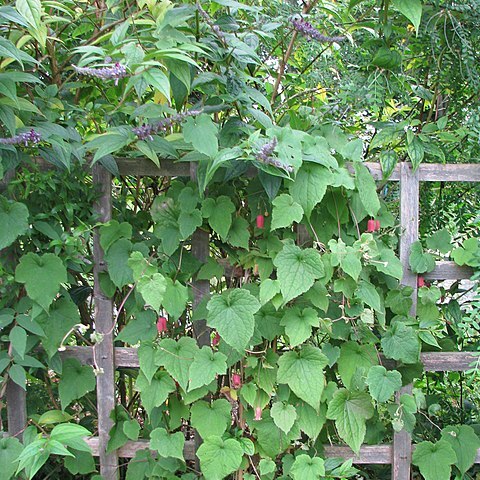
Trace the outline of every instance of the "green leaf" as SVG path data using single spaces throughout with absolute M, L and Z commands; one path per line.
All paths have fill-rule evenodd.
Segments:
M 136 283 L 142 276 L 146 276 L 151 277 L 153 274 L 158 272 L 158 268 L 153 264 L 150 263 L 144 256 L 142 252 L 138 251 L 134 251 L 130 253 L 127 263 L 128 267 L 132 270 L 133 274 L 133 279 Z
M 190 366 L 189 373 L 189 385 L 188 390 L 190 391 L 209 384 L 219 375 L 225 374 L 227 368 L 226 361 L 227 357 L 222 352 L 214 352 L 208 345 L 199 350 L 196 353 Z
M 120 223 L 115 220 L 111 220 L 108 224 L 104 225 L 99 229 L 100 237 L 100 244 L 105 253 L 107 252 L 111 245 L 121 238 L 131 239 L 132 235 L 132 227 L 129 223 L 125 222 Z
M 142 296 L 146 304 L 154 309 L 158 313 L 162 304 L 167 287 L 167 282 L 164 276 L 160 273 L 156 273 L 151 276 L 143 276 L 138 280 L 136 288 Z
M 206 155 L 212 158 L 218 153 L 218 137 L 217 139 L 218 127 L 207 114 L 202 114 L 196 117 L 188 117 L 183 126 L 183 133 L 185 141 L 192 144 L 197 151 Z
M 393 172 L 398 162 L 398 157 L 397 153 L 393 150 L 386 150 L 381 152 L 380 153 L 380 163 L 382 168 L 383 178 L 388 179 Z
M 207 218 L 210 226 L 220 236 L 222 240 L 226 239 L 229 230 L 232 224 L 232 214 L 235 210 L 235 207 L 229 197 L 224 196 L 220 196 L 217 198 L 208 198 L 203 201 L 202 206 L 202 215 Z
M 400 322 L 395 322 L 389 327 L 381 340 L 381 345 L 384 353 L 387 357 L 407 363 L 417 363 L 419 360 L 421 346 L 417 334 L 413 328 Z
M 14 475 L 18 466 L 18 460 L 17 460 L 23 449 L 22 445 L 17 438 L 12 437 L 0 438 L 0 465 L 2 466 L 0 470 L 0 480 L 10 480 Z
M 448 231 L 444 228 L 435 232 L 429 237 L 426 240 L 427 247 L 433 250 L 438 250 L 441 254 L 447 254 L 452 248 L 451 237 Z
M 96 385 L 95 376 L 92 367 L 88 365 L 82 366 L 78 360 L 71 358 L 67 358 L 63 363 L 62 374 L 58 389 L 62 407 L 62 411 L 73 402 L 72 401 L 83 397 L 85 394 L 94 390 Z
M 90 452 L 91 450 L 87 443 L 85 442 L 84 437 L 91 436 L 91 433 L 84 427 L 76 423 L 61 423 L 63 424 L 56 425 L 51 432 L 50 439 L 58 442 L 64 445 L 78 450 Z
M 376 288 L 370 282 L 363 280 L 359 280 L 358 287 L 354 294 L 365 303 L 376 311 L 380 313 L 384 313 L 384 310 L 380 296 Z
M 206 480 L 220 480 L 224 478 L 228 475 L 239 469 L 242 461 L 243 453 L 243 449 L 239 442 L 231 438 L 224 441 L 220 437 L 214 436 L 209 436 L 204 442 L 197 451 L 197 456 L 200 460 L 201 471 L 204 475 Z
M 416 171 L 419 165 L 424 159 L 425 149 L 424 145 L 422 141 L 418 136 L 413 136 L 409 141 L 409 136 L 407 131 L 407 152 L 410 159 L 412 163 L 413 171 Z
M 130 419 L 132 420 L 124 421 L 123 424 L 122 429 L 127 438 L 134 441 L 138 440 L 139 435 L 140 431 L 141 428 L 139 424 L 135 419 Z
M 294 298 L 307 291 L 311 288 L 315 280 L 324 276 L 325 272 L 324 266 L 319 253 L 312 248 L 302 249 L 294 244 L 285 244 L 283 248 L 277 255 L 274 260 L 274 264 L 278 270 L 277 275 L 285 305 Z
M 480 447 L 480 440 L 471 426 L 467 425 L 459 425 L 455 426 L 448 426 L 443 429 L 441 434 L 444 441 L 448 442 L 455 452 L 457 459 L 455 463 L 463 476 L 472 467 L 475 462 L 477 451 Z
M 184 211 L 181 212 L 178 218 L 179 229 L 181 235 L 181 239 L 184 240 L 191 236 L 197 228 L 202 226 L 203 220 L 202 215 L 200 210 L 196 209 L 190 212 Z
M 325 467 L 324 460 L 318 457 L 311 458 L 310 456 L 305 454 L 301 454 L 296 457 L 294 462 L 291 468 L 290 473 L 294 480 L 318 480 L 322 478 L 325 474 Z
M 218 331 L 222 339 L 237 351 L 241 351 L 245 349 L 254 332 L 254 328 L 255 322 L 254 315 L 260 308 L 260 304 L 257 299 L 246 290 L 242 289 L 232 289 L 224 292 L 220 295 L 213 296 L 207 305 L 208 314 L 207 319 L 207 324 Z
M 311 440 L 315 441 L 322 429 L 326 421 L 326 404 L 321 404 L 319 412 L 318 412 L 308 404 L 302 402 L 296 406 L 296 411 L 298 416 L 297 421 L 298 426 Z
M 15 281 L 19 283 L 24 283 L 28 296 L 46 310 L 47 310 L 59 291 L 61 283 L 67 283 L 67 271 L 61 259 L 54 254 L 48 253 L 40 256 L 31 252 L 22 257 L 15 271 Z
M 73 452 L 76 457 L 67 457 L 63 460 L 65 467 L 72 475 L 86 475 L 96 471 L 95 461 L 91 453 L 82 451 L 74 450 Z
M 10 332 L 9 337 L 10 343 L 13 348 L 15 353 L 23 360 L 25 355 L 27 343 L 27 334 L 25 330 L 17 325 L 17 326 L 13 327 Z
M 413 453 L 412 459 L 412 463 L 419 467 L 421 473 L 425 480 L 450 480 L 451 476 L 451 467 L 457 460 L 455 451 L 447 441 L 442 439 L 435 443 L 424 441 L 417 445 Z
M 63 341 L 74 326 L 80 322 L 80 316 L 77 306 L 69 299 L 62 297 L 53 304 L 48 313 L 43 313 L 36 318 L 37 322 L 45 332 L 45 336 L 42 339 L 42 344 L 47 353 L 50 358 L 54 356 Z
M 211 436 L 222 436 L 230 425 L 231 423 L 231 405 L 226 399 L 216 399 L 211 404 L 201 400 L 194 403 L 191 408 L 191 421 L 192 425 L 198 432 L 200 436 L 204 439 Z
M 25 369 L 21 366 L 17 364 L 13 364 L 8 371 L 8 374 L 10 378 L 14 383 L 18 385 L 26 391 L 26 374 Z
M 342 344 L 340 356 L 338 360 L 338 372 L 343 383 L 347 389 L 351 389 L 351 382 L 358 368 L 367 371 L 375 365 L 378 364 L 378 356 L 374 345 L 368 344 L 361 345 L 355 342 L 351 341 Z
M 355 176 L 355 183 L 358 190 L 361 202 L 369 216 L 375 217 L 380 209 L 380 202 L 376 190 L 376 183 L 368 169 L 363 164 L 358 162 L 354 162 Z
M 392 396 L 396 392 L 402 387 L 402 380 L 400 372 L 396 371 L 388 371 L 382 366 L 372 366 L 368 372 L 366 383 L 368 385 L 371 396 L 376 400 L 381 403 L 388 401 Z
M 195 355 L 199 350 L 195 340 L 189 337 L 182 337 L 177 341 L 169 338 L 163 339 L 160 343 L 159 348 L 155 354 L 155 364 L 159 366 L 163 366 L 172 377 L 176 380 L 183 390 L 187 390 L 189 378 L 189 370 Z
M 188 290 L 186 286 L 182 284 L 178 281 L 174 281 L 167 277 L 165 280 L 166 282 L 166 288 L 163 300 L 163 306 L 173 320 L 177 320 L 181 316 L 185 309 L 187 304 L 188 298 Z
M 329 169 L 317 164 L 311 163 L 304 163 L 298 172 L 295 181 L 291 182 L 289 186 L 289 192 L 294 201 L 302 207 L 305 214 L 309 218 L 314 208 L 323 198 L 326 192 L 327 186 L 333 183 L 333 177 Z
M 183 451 L 185 442 L 185 435 L 181 432 L 170 434 L 163 428 L 155 428 L 150 435 L 150 449 L 158 452 L 161 457 L 168 458 L 168 457 L 177 458 L 184 461 Z
M 146 310 L 140 312 L 123 327 L 116 339 L 127 343 L 133 345 L 139 342 L 151 341 L 155 339 L 157 335 L 156 322 L 156 314 L 151 310 Z
M 230 245 L 248 250 L 249 246 L 249 241 L 250 237 L 249 226 L 248 221 L 241 217 L 236 217 L 233 221 L 227 237 L 227 241 Z
M 272 405 L 270 410 L 270 414 L 278 428 L 279 428 L 287 434 L 292 428 L 294 424 L 297 417 L 296 410 L 294 406 L 283 402 L 277 402 Z
M 154 375 L 150 383 L 141 371 L 136 381 L 136 387 L 140 393 L 142 403 L 148 415 L 151 415 L 153 409 L 162 405 L 167 399 L 169 394 L 175 390 L 175 384 L 171 377 L 166 372 L 160 371 Z
M 112 243 L 105 255 L 105 260 L 108 266 L 108 273 L 113 283 L 119 288 L 121 288 L 126 285 L 133 282 L 133 277 L 132 270 L 129 265 L 129 261 L 133 246 L 131 242 L 126 238 L 122 238 Z
M 294 308 L 287 309 L 280 323 L 281 325 L 285 326 L 285 333 L 289 336 L 290 345 L 293 347 L 302 343 L 312 335 L 312 327 L 318 327 L 320 322 L 317 312 L 312 308 L 306 308 L 302 310 L 298 307 L 292 307 Z
M 339 435 L 350 447 L 354 452 L 358 454 L 361 445 L 365 437 L 366 429 L 366 421 L 373 416 L 374 410 L 370 396 L 365 393 L 357 391 L 351 392 L 345 389 L 339 389 L 334 395 L 328 406 L 327 414 L 327 418 L 334 420 Z
M 287 194 L 282 194 L 275 198 L 273 202 L 272 201 L 273 207 L 271 229 L 272 230 L 280 228 L 290 227 L 295 222 L 299 223 L 303 217 L 303 209 L 299 203 L 295 202 L 291 196 Z
M 3 196 L 0 196 L 0 224 L 2 227 L 0 230 L 0 250 L 12 244 L 19 236 L 25 234 L 29 226 L 28 222 L 29 212 L 27 207 L 23 203 L 7 201 Z
M 416 241 L 411 245 L 409 259 L 409 263 L 411 270 L 415 273 L 424 273 L 429 272 L 434 270 L 435 266 L 435 259 L 431 254 L 423 252 L 423 249 L 420 241 Z
M 299 351 L 290 351 L 283 354 L 278 361 L 277 381 L 283 384 L 287 384 L 296 395 L 318 411 L 325 381 L 323 370 L 328 363 L 327 357 L 321 353 L 320 349 L 309 345 L 303 345 Z
M 399 10 L 407 19 L 411 21 L 418 35 L 418 33 L 422 15 L 422 4 L 420 0 L 393 0 L 393 4 L 395 8 Z
M 167 75 L 158 68 L 151 68 L 144 71 L 142 76 L 148 84 L 152 86 L 156 89 L 170 102 L 170 85 Z
M 85 145 L 85 148 L 90 151 L 96 150 L 92 161 L 92 165 L 99 160 L 108 155 L 118 151 L 129 144 L 133 140 L 133 136 L 131 137 L 127 135 L 116 133 L 106 133 L 97 136 Z

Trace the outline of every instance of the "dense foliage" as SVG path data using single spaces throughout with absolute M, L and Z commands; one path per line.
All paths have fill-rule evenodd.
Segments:
M 142 450 L 121 472 L 127 479 L 158 478 L 318 479 L 354 477 L 358 471 L 350 461 L 323 458 L 323 444 L 345 442 L 357 453 L 362 443 L 390 442 L 394 431 L 409 430 L 418 444 L 412 461 L 426 480 L 460 478 L 472 468 L 478 446 L 476 367 L 469 374 L 423 375 L 420 351 L 478 349 L 478 304 L 463 304 L 459 286 L 419 284 L 417 315 L 412 315 L 412 287 L 401 286 L 402 266 L 398 258 L 398 190 L 386 181 L 398 162 L 474 162 L 479 156 L 478 54 L 480 45 L 478 1 L 422 3 L 418 0 L 329 2 L 217 1 L 179 4 L 164 0 L 111 0 L 94 2 L 19 0 L 0 7 L 0 172 L 3 177 L 0 205 L 1 282 L 0 287 L 0 400 L 5 423 L 4 397 L 8 379 L 28 390 L 29 422 L 21 442 L 15 438 L 0 438 L 0 479 L 94 476 L 97 468 L 83 437 L 96 434 L 95 377 L 103 372 L 70 358 L 62 361 L 59 354 L 68 345 L 97 345 L 103 339 L 94 329 L 92 234 L 97 227 L 109 272 L 100 278 L 103 293 L 114 300 L 116 346 L 137 346 L 140 370 L 120 369 L 117 374 L 118 401 L 108 447 L 112 452 L 130 440 L 149 439 L 152 451 Z M 478 192 L 470 187 L 424 186 L 422 240 L 411 246 L 410 268 L 419 275 L 434 270 L 436 259 L 451 259 L 461 265 L 479 268 Z M 99 162 L 114 175 L 114 220 L 102 226 L 96 222 L 90 165 Z M 173 178 L 119 176 L 115 157 L 160 165 L 189 161 L 193 175 Z M 192 238 L 200 231 L 210 234 L 210 256 L 203 264 L 192 252 Z M 184 446 L 196 430 L 203 441 L 197 452 L 200 469 L 184 458 Z M 385 181 L 377 185 L 363 162 L 380 162 Z M 197 304 L 195 286 L 200 279 L 209 283 L 211 294 Z M 414 380 L 416 389 L 395 401 L 395 393 Z M 369 469 L 371 478 L 389 478 L 385 469 Z

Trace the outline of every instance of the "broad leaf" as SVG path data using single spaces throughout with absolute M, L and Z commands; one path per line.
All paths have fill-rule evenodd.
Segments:
M 287 194 L 282 194 L 275 198 L 273 202 L 272 201 L 273 207 L 271 229 L 272 230 L 280 228 L 290 227 L 295 222 L 299 223 L 303 217 L 303 209 L 299 203 L 295 202 L 291 196 Z
M 150 450 L 156 450 L 161 457 L 169 458 L 167 457 L 177 458 L 184 461 L 183 451 L 185 442 L 185 435 L 181 432 L 170 434 L 163 428 L 155 428 L 150 434 Z
M 28 209 L 23 203 L 7 201 L 4 197 L 0 195 L 0 223 L 1 227 L 0 232 L 0 250 L 12 244 L 17 238 L 19 236 L 23 234 L 27 231 L 29 226 L 28 221 L 29 214 Z
M 350 341 L 342 344 L 340 356 L 338 360 L 338 372 L 343 383 L 347 389 L 351 389 L 351 382 L 357 369 L 364 369 L 365 373 L 373 366 L 378 364 L 378 356 L 374 345 L 370 344 L 361 345 L 355 342 Z
M 287 384 L 294 393 L 318 411 L 325 381 L 323 371 L 324 367 L 328 364 L 328 360 L 326 356 L 321 353 L 320 349 L 309 345 L 304 345 L 298 352 L 294 351 L 290 351 L 283 354 L 278 361 L 277 382 Z
M 190 391 L 209 384 L 219 375 L 225 374 L 227 368 L 226 361 L 227 357 L 223 353 L 215 352 L 208 346 L 204 346 L 201 350 L 197 350 L 189 369 L 189 385 L 188 390 Z
M 272 405 L 270 410 L 270 414 L 273 419 L 275 424 L 279 428 L 287 434 L 292 428 L 294 424 L 297 417 L 296 410 L 294 406 L 287 403 L 281 402 L 277 402 Z
M 67 271 L 61 259 L 54 254 L 48 253 L 41 256 L 30 252 L 22 257 L 15 271 L 15 280 L 20 283 L 24 283 L 28 296 L 46 310 L 52 302 L 59 291 L 61 283 L 67 283 Z
M 334 395 L 328 406 L 327 414 L 327 418 L 334 420 L 339 435 L 350 447 L 357 454 L 365 437 L 366 429 L 366 421 L 373 416 L 374 410 L 370 396 L 365 393 L 357 391 L 351 392 L 345 389 L 339 389 Z
M 235 207 L 229 197 L 225 196 L 220 196 L 215 199 L 210 198 L 205 199 L 202 204 L 202 213 L 203 217 L 207 218 L 210 226 L 223 240 L 225 240 L 232 223 L 232 214 L 235 210 Z
M 455 452 L 457 459 L 455 463 L 463 476 L 472 466 L 475 462 L 477 451 L 480 447 L 480 442 L 479 438 L 471 426 L 467 425 L 460 425 L 456 426 L 448 426 L 443 429 L 441 434 L 444 441 L 448 442 Z
M 290 472 L 294 480 L 320 480 L 325 474 L 325 467 L 324 460 L 318 457 L 311 458 L 309 455 L 303 454 L 297 456 L 291 468 Z
M 241 465 L 243 454 L 243 449 L 239 442 L 231 438 L 224 441 L 219 436 L 209 436 L 204 442 L 197 451 L 197 456 L 200 460 L 201 470 L 206 480 L 221 480 L 238 469 Z
M 177 320 L 185 310 L 188 299 L 188 291 L 187 287 L 178 281 L 174 281 L 167 277 L 165 278 L 166 284 L 166 289 L 164 293 L 162 304 L 165 309 L 173 320 Z
M 294 308 L 287 309 L 280 323 L 281 325 L 285 326 L 285 332 L 289 338 L 290 344 L 292 346 L 296 346 L 302 343 L 312 335 L 312 327 L 318 327 L 320 320 L 316 311 L 312 308 L 306 308 L 302 310 L 298 307 L 292 307 Z
M 152 308 L 158 313 L 162 304 L 167 287 L 167 282 L 164 276 L 159 273 L 154 273 L 151 277 L 143 276 L 138 280 L 136 288 L 142 296 L 146 304 Z
M 18 462 L 17 460 L 23 449 L 22 445 L 17 438 L 13 437 L 0 438 L 0 463 L 1 467 L 0 472 L 0 480 L 10 480 L 14 475 L 18 466 Z
M 418 35 L 418 33 L 422 15 L 422 5 L 421 0 L 393 0 L 393 4 L 395 8 L 399 10 L 407 19 L 411 21 Z
M 450 480 L 451 476 L 451 466 L 457 461 L 457 457 L 453 448 L 446 440 L 440 440 L 434 444 L 428 441 L 424 441 L 417 445 L 412 457 L 412 463 L 419 467 L 421 473 L 425 480 Z
M 183 126 L 183 133 L 185 141 L 191 143 L 196 150 L 212 158 L 217 154 L 218 150 L 217 126 L 208 115 L 204 114 L 194 117 L 188 117 Z
M 71 358 L 63 361 L 62 375 L 60 380 L 58 389 L 63 411 L 70 405 L 72 401 L 83 397 L 85 394 L 94 390 L 96 385 L 95 376 L 92 367 L 88 365 L 82 366 L 78 360 Z
M 396 391 L 400 389 L 402 385 L 402 380 L 400 372 L 396 371 L 388 371 L 382 366 L 373 366 L 368 372 L 366 383 L 368 385 L 371 396 L 376 400 L 381 403 L 388 401 Z
M 216 436 L 222 436 L 230 425 L 232 420 L 231 413 L 231 405 L 226 399 L 216 399 L 211 404 L 202 400 L 198 401 L 191 406 L 191 421 L 192 425 L 198 432 L 200 436 L 204 439 L 213 435 Z
M 375 181 L 367 168 L 361 162 L 354 162 L 354 167 L 356 176 L 355 181 L 359 194 L 361 202 L 369 216 L 375 217 L 380 209 L 380 202 L 377 194 Z
M 409 263 L 411 270 L 415 273 L 424 273 L 432 271 L 435 267 L 435 260 L 433 256 L 428 253 L 424 253 L 422 246 L 420 241 L 415 241 L 411 246 L 410 250 Z
M 408 326 L 401 322 L 396 322 L 389 327 L 381 340 L 383 351 L 387 357 L 407 363 L 415 363 L 419 361 L 419 358 L 421 345 L 416 332 L 412 327 Z
M 171 377 L 165 372 L 161 371 L 156 373 L 150 383 L 142 372 L 138 375 L 136 382 L 136 387 L 140 393 L 142 403 L 148 415 L 151 415 L 152 411 L 155 407 L 161 406 L 167 399 L 169 394 L 175 390 L 175 384 Z
M 241 351 L 245 349 L 254 332 L 254 326 L 255 324 L 254 315 L 260 308 L 260 304 L 258 300 L 246 290 L 242 289 L 225 290 L 221 295 L 214 295 L 207 305 L 208 314 L 207 319 L 207 324 L 218 331 L 222 339 L 237 351 Z
M 312 248 L 302 249 L 294 244 L 286 244 L 274 259 L 274 264 L 277 268 L 278 272 L 277 276 L 279 281 L 284 303 L 288 302 L 311 288 L 315 280 L 324 276 L 325 272 L 324 266 L 319 253 Z

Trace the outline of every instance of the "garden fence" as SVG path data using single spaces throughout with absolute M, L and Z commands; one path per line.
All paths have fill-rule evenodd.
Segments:
M 61 354 L 63 358 L 75 358 L 84 364 L 94 365 L 104 371 L 97 378 L 98 437 L 87 439 L 94 455 L 100 458 L 100 473 L 107 480 L 118 479 L 119 458 L 132 458 L 138 450 L 148 448 L 148 441 L 131 441 L 113 453 L 105 454 L 109 432 L 113 425 L 110 415 L 116 404 L 115 379 L 115 368 L 139 368 L 139 363 L 136 348 L 114 347 L 113 322 L 113 300 L 103 296 L 98 279 L 99 275 L 106 267 L 97 231 L 94 236 L 94 298 L 96 331 L 104 336 L 103 341 L 93 347 L 69 347 Z M 480 182 L 480 167 L 475 164 L 421 164 L 415 173 L 409 163 L 399 163 L 388 181 L 400 181 L 400 258 L 404 271 L 402 283 L 413 288 L 413 315 L 416 308 L 417 286 L 417 276 L 408 268 L 409 246 L 418 239 L 420 182 Z M 352 458 L 355 464 L 392 464 L 392 480 L 409 480 L 411 476 L 412 443 L 410 435 L 404 430 L 394 434 L 392 444 L 362 446 L 357 456 L 347 446 L 326 445 L 324 451 L 326 457 Z M 195 166 L 187 163 L 174 163 L 166 160 L 162 161 L 162 167 L 157 169 L 149 159 L 117 159 L 120 174 L 132 176 L 195 177 Z M 420 354 L 425 371 L 465 371 L 479 358 L 472 352 L 430 352 Z M 7 389 L 8 430 L 10 435 L 20 436 L 27 424 L 26 403 L 26 392 L 10 380 Z M 93 183 L 99 194 L 95 207 L 99 222 L 108 222 L 112 217 L 112 177 L 104 168 L 97 164 L 93 168 Z M 456 280 L 470 278 L 473 273 L 470 268 L 460 267 L 453 262 L 438 262 L 434 271 L 425 275 L 425 279 L 440 280 Z M 209 236 L 204 230 L 197 230 L 192 240 L 192 254 L 202 262 L 206 262 L 209 254 Z M 210 344 L 210 336 L 205 321 L 195 322 L 195 332 L 199 345 Z M 209 291 L 209 281 L 197 280 L 193 286 L 195 307 Z M 187 441 L 185 447 L 185 457 L 194 461 L 198 437 L 193 441 Z M 382 173 L 379 163 L 365 163 L 375 180 L 382 180 Z M 412 384 L 401 389 L 399 394 L 411 392 Z M 480 463 L 480 450 L 476 458 L 476 463 Z

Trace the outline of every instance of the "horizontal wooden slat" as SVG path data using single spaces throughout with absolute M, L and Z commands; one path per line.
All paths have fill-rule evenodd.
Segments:
M 421 360 L 426 371 L 463 371 L 470 370 L 472 366 L 480 357 L 473 352 L 423 352 L 421 355 Z M 136 348 L 130 347 L 115 347 L 115 363 L 117 368 L 139 368 L 138 354 Z M 83 364 L 93 365 L 93 351 L 92 347 L 72 346 L 59 353 L 62 358 L 76 358 Z
M 428 280 L 456 280 L 467 279 L 471 278 L 474 272 L 472 268 L 467 266 L 458 266 L 455 262 L 449 261 L 443 261 L 439 262 L 436 262 L 435 270 L 429 273 L 424 274 L 423 277 Z

